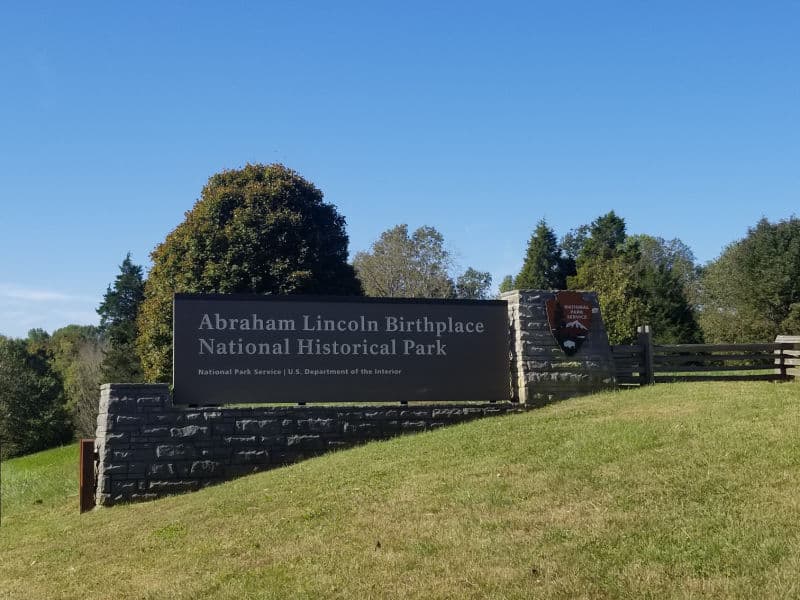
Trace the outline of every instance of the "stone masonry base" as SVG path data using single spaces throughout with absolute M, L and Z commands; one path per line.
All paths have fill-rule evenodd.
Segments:
M 167 384 L 106 384 L 102 387 L 95 445 L 99 457 L 96 499 L 98 505 L 107 506 L 123 502 L 148 500 L 176 493 L 195 490 L 243 475 L 277 467 L 334 450 L 408 433 L 423 431 L 484 417 L 523 410 L 519 404 L 510 402 L 463 405 L 444 404 L 419 406 L 387 405 L 363 406 L 295 406 L 240 408 L 192 407 L 173 406 Z

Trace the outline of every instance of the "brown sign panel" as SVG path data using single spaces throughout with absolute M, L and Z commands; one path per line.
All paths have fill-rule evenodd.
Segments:
M 546 303 L 546 308 L 549 326 L 555 339 L 564 352 L 568 355 L 574 355 L 588 335 L 591 327 L 592 317 L 592 304 L 585 300 L 580 292 L 562 291 L 556 294 L 554 298 L 548 299 Z
M 174 402 L 201 405 L 233 403 L 431 401 L 489 401 L 510 399 L 507 307 L 505 301 L 425 300 L 381 299 L 375 298 L 176 294 L 174 301 Z

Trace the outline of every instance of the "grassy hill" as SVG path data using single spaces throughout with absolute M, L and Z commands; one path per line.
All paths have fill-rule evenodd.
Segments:
M 0 598 L 485 598 L 779 598 L 800 596 L 800 384 L 711 383 L 657 385 L 646 389 L 574 399 L 527 414 L 496 418 L 356 448 L 183 496 L 78 515 L 75 475 L 78 463 L 74 446 L 3 463 L 3 512 L 0 530 Z

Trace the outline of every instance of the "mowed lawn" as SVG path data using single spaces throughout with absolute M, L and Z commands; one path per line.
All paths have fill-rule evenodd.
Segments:
M 0 598 L 666 598 L 800 598 L 800 384 L 721 383 L 663 384 L 644 389 L 573 399 L 525 414 L 496 418 L 359 447 L 183 496 L 78 515 L 75 476 L 77 458 L 74 447 L 3 463 L 3 521 L 0 527 Z

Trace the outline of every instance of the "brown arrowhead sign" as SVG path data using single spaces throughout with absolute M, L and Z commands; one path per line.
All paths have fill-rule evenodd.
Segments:
M 546 308 L 549 326 L 555 339 L 564 352 L 568 355 L 574 355 L 588 335 L 591 327 L 592 315 L 592 305 L 584 299 L 582 294 L 578 292 L 563 291 L 556 293 L 555 297 L 546 301 Z

